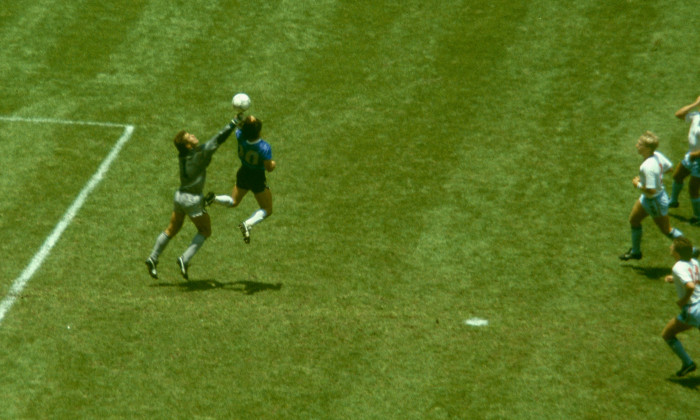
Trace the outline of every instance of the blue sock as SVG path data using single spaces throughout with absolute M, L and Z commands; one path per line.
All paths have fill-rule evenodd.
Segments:
M 678 202 L 678 199 L 679 195 L 683 188 L 684 184 L 683 182 L 679 183 L 678 183 L 674 180 L 672 184 L 672 190 L 670 200 L 673 204 L 674 203 Z
M 641 252 L 641 243 L 643 230 L 641 226 L 639 227 L 632 227 L 631 229 L 632 247 L 632 251 L 633 253 L 637 253 Z
M 691 202 L 693 210 L 694 216 L 700 218 L 700 198 L 695 198 L 697 199 L 691 199 Z
M 693 363 L 692 359 L 690 357 L 684 349 L 683 345 L 677 338 L 673 338 L 673 339 L 665 341 L 668 345 L 677 356 L 682 360 L 683 366 L 687 366 Z

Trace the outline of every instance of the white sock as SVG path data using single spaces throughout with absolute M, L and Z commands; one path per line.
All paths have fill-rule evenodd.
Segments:
M 228 195 L 217 195 L 214 200 L 215 203 L 228 207 L 233 207 L 234 203 L 233 197 L 232 197 Z
M 252 228 L 255 225 L 259 223 L 267 217 L 267 212 L 263 209 L 259 209 L 256 211 L 244 222 L 248 228 Z

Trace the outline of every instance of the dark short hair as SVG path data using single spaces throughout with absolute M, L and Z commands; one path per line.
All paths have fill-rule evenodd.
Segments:
M 251 115 L 250 114 L 243 122 L 241 129 L 241 136 L 243 140 L 256 140 L 260 137 L 260 133 L 262 128 L 262 121 Z
M 691 241 L 685 237 L 681 236 L 674 239 L 673 244 L 674 250 L 678 253 L 682 260 L 688 261 L 692 258 L 693 250 L 693 246 Z
M 187 151 L 186 144 L 184 140 L 184 136 L 188 133 L 187 132 L 186 130 L 181 130 L 181 131 L 177 133 L 173 141 L 174 144 L 180 153 L 183 153 Z

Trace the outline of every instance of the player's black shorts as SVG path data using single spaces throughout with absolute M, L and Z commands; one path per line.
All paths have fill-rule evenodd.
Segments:
M 236 175 L 236 186 L 240 189 L 250 190 L 255 194 L 261 193 L 268 188 L 266 180 L 265 171 L 251 169 L 245 166 L 241 166 Z

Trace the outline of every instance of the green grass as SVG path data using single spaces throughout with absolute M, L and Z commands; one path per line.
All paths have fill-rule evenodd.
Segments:
M 0 11 L 0 115 L 134 124 L 136 131 L 0 325 L 0 418 L 230 418 L 251 419 L 684 418 L 697 408 L 698 375 L 677 381 L 671 376 L 680 364 L 659 336 L 664 324 L 675 314 L 673 289 L 660 280 L 671 266 L 667 240 L 645 221 L 644 260 L 622 264 L 615 257 L 629 246 L 627 216 L 637 195 L 629 184 L 641 162 L 633 147 L 637 136 L 649 128 L 662 138 L 661 150 L 677 162 L 685 151 L 687 126 L 673 118 L 673 111 L 696 98 L 697 59 L 692 53 L 693 5 L 668 2 L 455 2 L 276 1 L 253 5 L 236 2 L 72 2 L 7 0 Z M 239 90 L 249 93 L 279 166 L 269 177 L 276 213 L 253 231 L 252 244 L 244 246 L 235 227 L 257 207 L 250 196 L 235 210 L 212 208 L 214 234 L 193 261 L 190 284 L 181 282 L 174 261 L 195 233 L 189 222 L 165 250 L 157 282 L 147 277 L 142 263 L 167 222 L 178 178 L 172 136 L 183 127 L 206 140 L 231 118 L 230 97 Z M 0 253 L 0 293 L 2 298 L 119 137 L 119 128 L 0 121 Z M 226 142 L 209 167 L 207 190 L 230 192 L 238 165 L 234 144 Z M 694 241 L 700 237 L 686 222 L 691 213 L 686 192 L 671 221 Z M 694 330 L 681 337 L 690 354 L 700 358 L 700 339 Z M 475 328 L 463 324 L 471 316 L 489 319 L 489 327 Z

